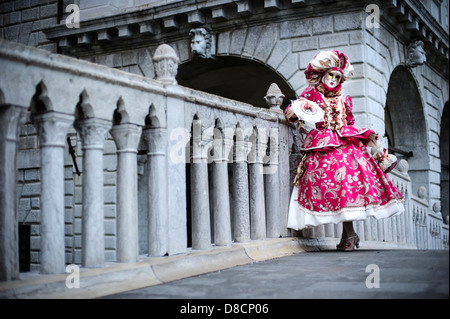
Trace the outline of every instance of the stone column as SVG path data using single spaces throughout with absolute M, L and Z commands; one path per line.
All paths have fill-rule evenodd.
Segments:
M 207 142 L 201 140 L 201 133 L 196 135 L 194 131 L 193 138 L 193 154 L 191 166 L 191 202 L 192 248 L 201 250 L 211 248 L 210 210 L 208 175 L 207 152 Z M 196 129 L 196 125 L 194 123 L 194 130 Z
M 168 198 L 167 175 L 168 177 L 166 154 L 167 145 L 166 128 L 150 128 L 143 131 L 144 137 L 148 144 L 148 158 L 147 162 L 149 175 L 148 176 L 148 207 L 149 239 L 148 237 L 149 256 L 164 256 L 168 251 Z
M 265 151 L 264 145 L 255 139 L 256 143 L 253 141 L 254 147 L 249 162 L 249 177 L 250 199 L 250 214 L 251 236 L 252 240 L 262 239 L 266 237 L 266 216 L 264 188 L 263 162 L 263 158 Z
M 24 108 L 18 106 L 8 105 L 0 105 L 0 203 L 0 281 L 10 281 L 19 279 L 18 230 L 17 190 L 17 169 L 16 165 L 17 145 L 20 125 L 24 116 Z
M 83 153 L 83 168 L 82 181 L 83 185 L 82 194 L 82 265 L 86 267 L 99 267 L 103 265 L 104 261 L 104 214 L 103 185 L 103 153 L 105 136 L 111 126 L 108 121 L 94 118 L 88 118 L 75 121 L 75 127 L 81 137 Z
M 280 188 L 279 154 L 278 131 L 272 131 L 271 128 L 270 149 L 270 159 L 269 166 L 264 169 L 266 205 L 266 236 L 269 238 L 277 238 L 281 236 L 280 223 L 280 216 L 281 212 L 280 201 Z
M 236 133 L 235 152 L 235 158 L 233 166 L 233 212 L 234 216 L 233 221 L 233 236 L 236 242 L 245 242 L 250 240 L 249 190 L 247 155 L 247 143 L 244 139 L 242 132 Z
M 141 133 L 141 127 L 134 124 L 121 124 L 113 126 L 110 132 L 115 141 L 117 148 L 117 207 L 117 261 L 130 263 L 138 260 L 139 249 L 138 238 L 138 221 L 137 216 L 138 212 L 137 201 L 137 149 L 139 144 Z
M 183 128 L 185 124 L 185 101 L 176 97 L 183 95 L 174 94 L 172 97 L 168 96 L 166 100 L 167 131 L 170 132 L 167 139 L 167 178 L 168 200 L 168 254 L 173 255 L 187 253 L 187 221 L 186 166 L 186 153 L 180 152 L 184 155 L 180 157 L 177 151 L 189 144 L 190 140 L 190 136 Z M 168 86 L 167 89 L 173 92 L 181 92 L 183 88 L 176 86 Z M 182 142 L 178 139 L 174 139 L 171 135 L 175 132 L 179 132 Z M 176 154 L 170 153 L 176 151 Z
M 41 185 L 40 208 L 40 271 L 44 274 L 53 274 L 65 272 L 65 261 L 64 198 L 64 150 L 67 132 L 74 119 L 72 115 L 65 114 L 54 112 L 48 112 L 41 114 L 37 114 L 33 116 L 33 121 L 36 125 L 39 133 L 40 149 L 40 179 Z
M 290 198 L 292 191 L 291 187 L 292 185 L 290 179 L 291 172 L 290 171 L 290 148 L 289 139 L 290 133 L 288 124 L 279 123 L 279 145 L 280 149 L 279 158 L 279 162 L 280 190 L 280 222 L 281 232 L 283 237 L 291 236 L 291 230 L 287 226 L 288 215 Z
M 228 170 L 228 151 L 232 144 L 232 140 L 226 139 L 215 139 L 214 142 L 215 155 L 217 155 L 216 159 L 213 165 L 213 194 L 214 202 L 213 200 L 214 223 L 214 243 L 218 246 L 225 246 L 231 244 L 231 229 L 230 212 L 229 193 Z

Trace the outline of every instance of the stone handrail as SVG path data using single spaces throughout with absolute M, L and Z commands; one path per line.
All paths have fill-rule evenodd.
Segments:
M 146 153 L 147 177 L 148 256 L 158 256 L 179 254 L 188 252 L 187 231 L 192 239 L 192 249 L 208 249 L 215 245 L 229 245 L 234 241 L 241 242 L 256 239 L 286 235 L 286 230 L 282 227 L 287 211 L 280 208 L 280 197 L 287 193 L 289 185 L 280 181 L 280 176 L 288 175 L 288 156 L 279 149 L 288 149 L 279 142 L 287 139 L 288 129 L 282 118 L 280 95 L 272 86 L 265 97 L 271 109 L 261 108 L 179 86 L 175 81 L 178 59 L 169 45 L 162 45 L 155 51 L 154 60 L 157 79 L 151 79 L 11 42 L 0 41 L 0 185 L 0 216 L 5 222 L 0 224 L 0 281 L 18 279 L 18 231 L 16 161 L 19 131 L 28 116 L 37 129 L 40 143 L 40 272 L 46 274 L 65 272 L 64 188 L 64 149 L 68 131 L 75 128 L 81 141 L 82 159 L 82 197 L 81 264 L 85 267 L 101 267 L 105 261 L 104 225 L 103 156 L 105 141 L 110 134 L 115 143 L 117 152 L 116 191 L 116 260 L 120 262 L 136 262 L 139 254 L 137 215 L 137 154 Z M 192 226 L 189 231 L 186 227 L 189 209 L 186 196 L 190 196 Z M 228 181 L 228 168 L 232 163 L 233 181 Z M 187 166 L 190 170 L 191 184 L 186 176 Z M 210 207 L 209 196 L 214 198 L 214 205 Z

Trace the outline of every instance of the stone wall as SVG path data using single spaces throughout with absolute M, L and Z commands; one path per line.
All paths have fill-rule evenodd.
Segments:
M 10 1 L 2 1 L 0 4 L 0 38 L 48 50 L 51 52 L 57 52 L 57 44 L 47 39 L 42 30 L 50 26 L 57 24 L 58 20 L 58 0 L 12 0 Z

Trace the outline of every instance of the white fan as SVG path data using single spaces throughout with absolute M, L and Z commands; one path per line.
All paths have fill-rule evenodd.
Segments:
M 324 112 L 320 106 L 314 102 L 308 100 L 304 98 L 300 98 L 294 101 L 291 101 L 291 106 L 288 111 L 286 115 L 289 121 L 296 124 L 299 120 L 304 122 L 303 127 L 310 129 L 315 128 L 315 123 L 323 121 L 324 116 Z

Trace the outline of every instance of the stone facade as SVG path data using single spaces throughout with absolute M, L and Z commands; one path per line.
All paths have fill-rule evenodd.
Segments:
M 438 215 L 448 216 L 448 148 L 443 147 L 448 119 L 448 1 L 280 1 L 245 1 L 162 1 L 140 0 L 118 1 L 48 1 L 4 1 L 0 6 L 0 34 L 2 38 L 60 53 L 152 79 L 162 80 L 167 85 L 175 83 L 267 108 L 266 92 L 272 82 L 277 83 L 285 97 L 283 107 L 303 91 L 306 86 L 304 71 L 310 59 L 321 50 L 340 50 L 346 54 L 355 68 L 355 78 L 344 85 L 344 93 L 353 97 L 355 119 L 358 125 L 372 128 L 380 134 L 384 146 L 390 146 L 399 157 L 408 161 L 412 188 L 411 193 Z M 139 250 L 128 257 L 118 252 L 128 250 L 117 245 L 119 210 L 117 168 L 122 159 L 135 153 L 117 155 L 117 133 L 109 133 L 105 127 L 105 137 L 100 148 L 103 162 L 103 206 L 104 216 L 104 246 L 95 249 L 105 251 L 104 260 L 134 260 L 134 254 L 152 251 L 151 255 L 184 251 L 158 236 L 149 240 L 148 218 L 158 219 L 158 215 L 143 213 L 159 198 L 149 198 L 144 190 L 155 185 L 146 184 L 143 178 L 138 180 L 138 212 Z M 43 180 L 40 148 L 43 142 L 38 130 L 42 129 L 29 114 L 20 130 L 18 164 L 19 221 L 31 223 L 31 257 L 32 269 L 42 268 L 41 241 L 43 231 L 38 223 L 43 219 L 41 199 Z M 81 263 L 87 256 L 82 256 L 83 210 L 83 192 L 86 188 L 74 167 L 67 143 L 63 143 L 64 151 L 64 168 L 63 172 L 65 221 L 65 263 Z M 149 172 L 149 163 L 168 169 L 154 157 L 144 155 L 156 147 L 154 141 L 170 133 L 154 129 L 167 127 L 165 123 L 158 123 L 153 129 L 141 133 L 147 138 L 131 148 L 138 152 L 136 169 L 139 177 L 157 172 Z M 192 51 L 190 30 L 203 28 L 210 33 L 214 48 L 205 60 Z M 75 151 L 79 171 L 85 170 L 82 121 L 80 126 L 68 127 L 67 134 Z M 89 111 L 110 119 L 109 107 L 97 106 L 89 107 L 89 87 L 83 95 L 80 91 L 72 99 L 78 110 L 89 118 Z M 56 103 L 51 91 L 43 84 L 37 87 L 31 103 L 37 109 L 49 99 Z M 68 28 L 64 24 L 70 13 L 64 10 L 72 2 L 80 7 L 80 28 Z M 173 49 L 176 55 L 167 66 L 158 66 L 158 46 L 164 42 Z M 188 103 L 190 110 L 185 116 L 191 120 L 197 115 L 205 127 L 215 127 L 216 123 L 206 123 L 209 110 Z M 411 63 L 408 48 L 417 41 L 421 41 L 427 62 Z M 285 146 L 292 152 L 291 165 L 295 165 L 295 150 L 302 137 L 290 134 Z M 218 127 L 226 128 L 235 122 L 232 114 L 215 110 L 222 122 Z M 379 10 L 379 26 L 375 25 L 367 8 L 374 3 Z M 230 243 L 230 238 L 219 234 L 219 223 L 214 228 L 217 242 Z M 201 179 L 208 167 L 193 170 L 192 180 Z M 167 118 L 185 128 L 187 123 L 168 113 Z M 289 197 L 280 194 L 281 210 L 286 211 Z M 192 237 L 193 247 L 204 247 L 206 240 Z M 148 116 L 147 122 L 166 121 L 163 116 Z M 240 237 L 258 238 L 257 230 L 251 235 L 242 230 Z M 223 168 L 210 173 L 225 179 Z M 205 204 L 195 210 L 207 212 L 210 207 Z M 117 114 L 125 115 L 116 99 Z M 255 216 L 254 208 L 248 207 L 248 215 Z M 169 71 L 178 65 L 178 75 Z M 261 181 L 250 180 L 250 184 L 261 185 Z M 291 233 L 284 229 L 280 235 L 287 236 Z M 238 196 L 229 193 L 231 202 Z M 101 92 L 109 101 L 108 92 Z M 169 205 L 167 214 L 174 214 Z M 141 112 L 142 119 L 149 114 Z

